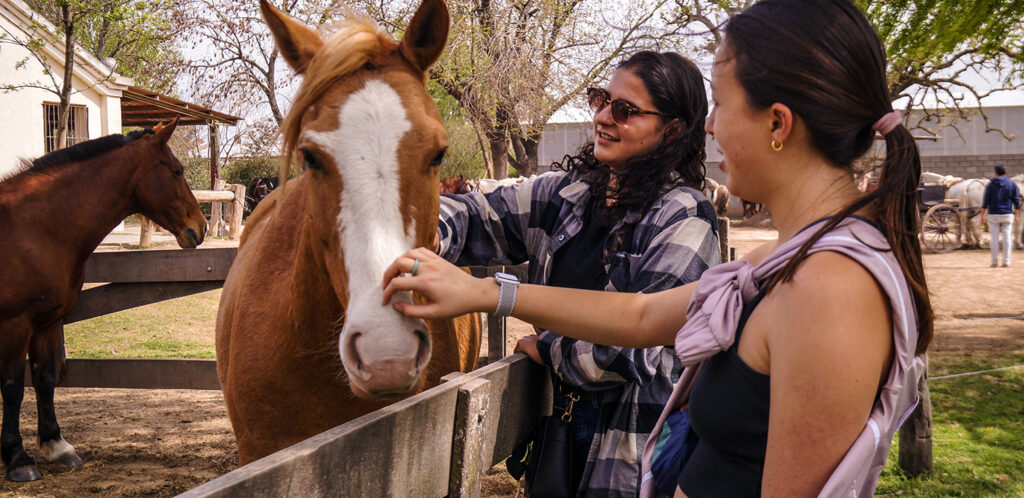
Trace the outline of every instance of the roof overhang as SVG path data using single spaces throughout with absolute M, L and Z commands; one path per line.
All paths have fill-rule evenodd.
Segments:
M 242 118 L 219 112 L 200 105 L 190 103 L 135 86 L 129 86 L 122 92 L 121 105 L 122 126 L 135 126 L 151 128 L 162 122 L 166 123 L 178 117 L 180 125 L 206 125 L 221 124 L 234 126 Z

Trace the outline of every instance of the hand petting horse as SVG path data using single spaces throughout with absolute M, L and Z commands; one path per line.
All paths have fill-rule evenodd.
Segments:
M 173 233 L 181 247 L 194 248 L 203 241 L 207 223 L 184 177 L 182 165 L 166 145 L 176 126 L 176 121 L 169 126 L 100 138 L 52 152 L 25 165 L 23 172 L 0 182 L 0 257 L 5 263 L 0 295 L 0 384 L 4 407 L 0 451 L 10 481 L 32 481 L 42 476 L 24 449 L 18 422 L 24 391 L 25 360 L 28 355 L 37 399 L 39 444 L 44 459 L 73 467 L 83 464 L 72 446 L 62 438 L 54 407 L 54 386 L 60 379 L 64 364 L 63 317 L 74 308 L 83 283 L 85 261 L 102 240 L 121 220 L 134 213 L 141 213 Z
M 439 210 L 439 171 L 448 143 L 438 110 L 425 89 L 426 72 L 440 55 L 446 42 L 450 16 L 442 0 L 425 0 L 409 24 L 400 44 L 366 20 L 347 20 L 326 42 L 313 30 L 288 17 L 263 0 L 260 7 L 283 57 L 304 79 L 282 128 L 286 158 L 302 157 L 303 169 L 296 179 L 287 181 L 288 164 L 279 176 L 285 183 L 263 200 L 251 216 L 224 288 L 218 317 L 216 345 L 218 373 L 237 442 L 240 464 L 245 464 L 438 383 L 441 375 L 474 369 L 479 352 L 480 328 L 474 316 L 426 322 L 404 316 L 382 304 L 381 278 L 388 264 L 410 248 L 430 245 L 436 232 Z M 407 292 L 395 299 L 408 301 L 415 298 Z

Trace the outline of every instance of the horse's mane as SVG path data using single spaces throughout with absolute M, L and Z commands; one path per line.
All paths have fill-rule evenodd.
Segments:
M 284 150 L 285 156 L 279 176 L 281 180 L 279 187 L 283 187 L 287 182 L 301 127 L 301 118 L 309 107 L 320 98 L 341 79 L 367 66 L 379 66 L 385 64 L 390 55 L 397 49 L 398 43 L 387 33 L 381 30 L 377 24 L 368 18 L 349 13 L 349 18 L 337 24 L 336 30 L 310 62 L 303 74 L 303 82 L 294 100 L 293 106 L 282 123 L 281 130 L 284 140 Z
M 20 168 L 6 178 L 0 180 L 5 181 L 24 174 L 36 174 L 45 172 L 57 167 L 74 162 L 87 160 L 137 140 L 145 135 L 155 133 L 150 129 L 131 131 L 128 135 L 114 134 L 83 142 L 61 149 L 56 150 L 33 160 L 22 159 Z

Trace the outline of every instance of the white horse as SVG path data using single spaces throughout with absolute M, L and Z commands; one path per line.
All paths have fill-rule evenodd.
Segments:
M 976 178 L 965 180 L 954 184 L 947 189 L 946 198 L 959 201 L 959 209 L 966 225 L 964 246 L 968 248 L 981 248 L 981 234 L 978 219 L 983 201 L 984 192 L 989 182 L 987 178 Z
M 498 188 L 504 186 L 510 186 L 520 184 L 529 178 L 517 177 L 519 178 L 507 178 L 499 180 L 484 178 L 479 179 L 477 183 L 477 191 L 484 194 L 492 192 Z M 530 175 L 529 179 L 535 178 L 537 175 Z
M 1024 249 L 1024 235 L 1022 235 L 1024 224 L 1024 215 L 1014 224 L 1013 233 L 1013 239 L 1016 250 Z M 1019 195 L 1024 199 L 1024 173 L 1011 178 L 1017 186 Z
M 945 175 L 929 172 L 923 172 L 921 175 L 921 183 L 931 183 L 942 184 L 948 189 L 958 183 L 963 182 L 963 178 L 950 175 Z

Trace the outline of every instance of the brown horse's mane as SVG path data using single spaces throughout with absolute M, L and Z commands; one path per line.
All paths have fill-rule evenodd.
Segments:
M 22 175 L 43 173 L 57 167 L 79 161 L 87 160 L 137 140 L 145 135 L 155 133 L 150 129 L 131 131 L 128 135 L 114 134 L 83 142 L 61 149 L 56 150 L 33 160 L 23 159 L 21 162 L 22 168 L 7 178 L 0 180 L 0 182 L 5 182 Z
M 281 180 L 279 187 L 283 187 L 287 182 L 301 128 L 301 118 L 309 107 L 319 99 L 341 79 L 364 67 L 380 66 L 386 63 L 389 57 L 398 47 L 398 42 L 389 34 L 381 30 L 377 24 L 368 18 L 349 13 L 350 17 L 336 25 L 336 30 L 310 62 L 303 74 L 303 82 L 294 100 L 293 106 L 281 125 L 281 132 L 284 138 L 284 148 L 285 158 L 279 176 Z

